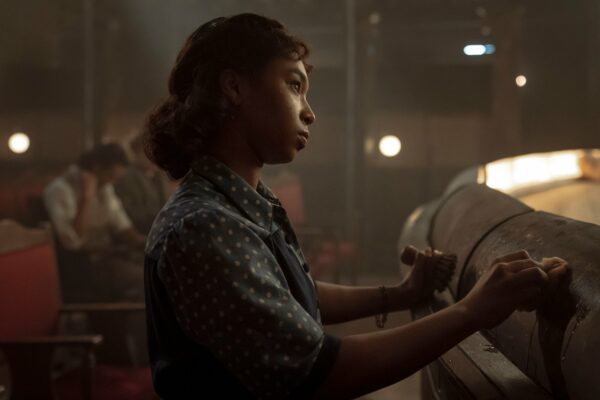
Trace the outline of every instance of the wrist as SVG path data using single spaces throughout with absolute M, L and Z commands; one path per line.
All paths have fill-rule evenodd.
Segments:
M 389 298 L 389 308 L 391 312 L 404 310 L 409 308 L 412 305 L 410 300 L 413 297 L 411 293 L 412 291 L 410 287 L 406 283 L 402 283 L 402 284 L 394 286 L 387 287 Z
M 483 324 L 481 320 L 481 316 L 475 311 L 465 299 L 463 299 L 451 306 L 455 309 L 458 314 L 466 327 L 471 331 L 476 332 L 483 328 Z
M 376 326 L 381 329 L 385 327 L 385 324 L 387 320 L 388 314 L 392 310 L 390 301 L 389 294 L 391 288 L 390 288 L 383 285 L 378 288 L 380 292 L 381 296 L 381 309 L 380 313 L 376 314 L 375 317 Z

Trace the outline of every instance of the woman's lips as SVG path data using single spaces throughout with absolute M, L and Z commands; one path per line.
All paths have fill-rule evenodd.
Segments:
M 306 147 L 307 143 L 308 143 L 309 133 L 307 132 L 301 132 L 297 135 L 302 148 Z

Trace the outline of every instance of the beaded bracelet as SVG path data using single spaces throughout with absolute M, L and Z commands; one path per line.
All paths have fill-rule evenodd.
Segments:
M 377 328 L 381 328 L 380 329 L 384 328 L 386 321 L 387 323 L 388 311 L 388 299 L 386 287 L 382 285 L 383 286 L 379 286 L 380 292 L 381 290 L 382 304 L 382 312 L 379 314 L 375 315 L 375 321 Z

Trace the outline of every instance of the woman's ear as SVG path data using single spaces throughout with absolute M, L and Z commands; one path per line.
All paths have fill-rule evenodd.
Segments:
M 237 106 L 241 104 L 242 98 L 242 80 L 240 75 L 231 69 L 227 69 L 222 71 L 219 77 L 219 84 L 222 92 L 232 105 Z

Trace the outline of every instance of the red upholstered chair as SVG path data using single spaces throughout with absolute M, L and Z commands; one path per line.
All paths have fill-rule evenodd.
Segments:
M 126 336 L 117 332 L 128 325 L 124 322 L 131 313 L 143 311 L 143 304 L 87 304 L 66 306 L 61 304 L 59 283 L 50 229 L 27 229 L 11 221 L 3 220 L 0 225 L 0 349 L 10 372 L 10 381 L 2 382 L 3 377 L 0 371 L 0 385 L 7 386 L 12 400 L 31 399 L 92 399 L 97 400 L 138 399 L 155 399 L 151 383 L 150 373 L 148 367 L 133 367 L 124 365 L 128 351 Z M 58 332 L 60 316 L 73 313 L 87 313 L 90 328 L 94 329 L 110 327 L 105 335 L 97 334 L 70 335 Z M 81 356 L 76 368 L 57 377 L 53 366 L 53 356 L 57 348 L 76 348 Z M 96 354 L 98 354 L 99 364 L 95 365 Z

